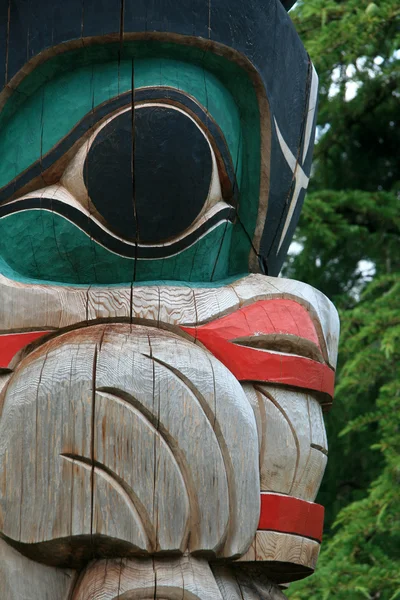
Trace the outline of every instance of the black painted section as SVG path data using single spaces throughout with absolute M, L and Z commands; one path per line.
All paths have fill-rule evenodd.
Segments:
M 100 243 L 106 248 L 124 257 L 143 259 L 157 259 L 170 257 L 184 250 L 193 244 L 201 236 L 205 234 L 218 224 L 235 220 L 235 208 L 228 206 L 224 207 L 217 213 L 188 235 L 167 245 L 154 246 L 150 245 L 145 246 L 134 243 L 130 244 L 119 239 L 110 232 L 106 231 L 84 213 L 69 205 L 57 200 L 46 198 L 27 198 L 11 204 L 0 206 L 0 218 L 26 210 L 33 209 L 47 210 L 66 218 L 82 230 L 89 236 Z
M 286 11 L 292 5 L 290 0 L 248 0 L 210 0 L 123 0 L 123 20 L 125 32 L 164 32 L 203 37 L 231 47 L 245 56 L 258 71 L 263 82 L 270 105 L 271 114 L 275 116 L 285 140 L 295 156 L 301 146 L 307 97 L 307 84 L 309 64 L 308 57 Z M 116 0 L 114 5 L 104 0 L 73 0 L 53 2 L 50 7 L 50 0 L 12 0 L 12 13 L 10 29 L 9 77 L 13 76 L 33 54 L 62 41 L 77 40 L 83 35 L 101 35 L 105 33 L 119 32 L 118 11 L 121 7 L 121 0 Z M 261 252 L 267 260 L 270 274 L 277 275 L 283 262 L 283 250 L 276 257 L 276 241 L 280 236 L 279 228 L 283 226 L 285 212 L 288 208 L 288 196 L 290 192 L 291 178 L 274 133 L 273 135 L 270 169 L 270 192 L 266 225 L 261 246 Z M 4 79 L 3 72 L 4 66 L 0 63 L 0 82 Z M 33 23 L 38 32 L 30 39 Z M 309 174 L 309 159 L 303 169 Z M 294 229 L 296 219 L 293 219 L 290 232 Z M 53 34 L 49 42 L 49 30 Z
M 288 11 L 293 7 L 296 2 L 296 0 L 281 0 L 281 2 L 285 9 Z
M 0 81 L 6 80 L 6 74 L 3 75 L 3 68 L 7 73 L 7 82 L 17 73 L 30 58 L 29 51 L 29 30 L 31 19 L 31 13 L 30 0 L 18 0 L 18 2 L 11 2 L 10 11 L 10 19 L 8 27 L 8 49 L 7 64 L 0 64 Z M 43 22 L 42 28 L 47 27 Z M 41 12 L 45 7 L 41 7 Z M 46 18 L 46 23 L 49 21 Z
M 7 48 L 8 38 L 8 14 L 9 4 L 10 0 L 1 0 L 0 3 L 0 66 L 6 65 Z M 0 91 L 6 83 L 6 75 L 4 67 L 0 67 Z
M 127 239 L 153 244 L 177 237 L 191 225 L 204 206 L 208 196 L 212 175 L 212 160 L 210 147 L 205 137 L 196 124 L 186 115 L 174 109 L 154 105 L 135 108 L 134 114 L 134 137 L 132 133 L 132 110 L 122 113 L 101 129 L 90 148 L 84 167 L 84 178 L 91 200 L 110 228 Z
M 83 20 L 82 33 L 83 37 L 87 37 L 101 35 L 114 34 L 121 31 L 121 20 L 122 0 L 98 0 L 94 2 L 91 0 L 83 0 Z
M 278 253 L 281 234 L 291 202 L 295 184 L 294 176 L 281 150 L 275 127 L 273 125 L 271 144 L 271 170 L 274 185 L 270 188 L 269 205 L 260 251 L 266 260 L 269 274 L 278 274 L 285 259 L 297 225 L 305 198 L 305 189 L 301 190 L 296 205 L 287 233 Z M 304 116 L 299 135 L 299 150 L 292 153 L 299 158 L 299 163 L 305 173 L 309 174 L 311 169 L 313 150 L 313 137 L 303 164 L 302 160 L 307 111 L 311 80 L 311 64 L 307 78 L 307 91 L 302 112 Z M 313 127 L 315 130 L 317 114 L 315 110 Z M 286 196 L 282 198 L 282 190 L 287 190 Z
M 126 0 L 124 6 L 124 27 L 125 31 L 152 31 L 173 32 L 177 34 L 199 36 L 208 39 L 209 0 L 191 0 L 189 4 L 186 0 Z

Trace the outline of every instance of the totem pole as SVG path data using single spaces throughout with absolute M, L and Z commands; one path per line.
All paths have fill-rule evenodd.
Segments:
M 284 598 L 281 588 L 314 572 L 322 536 L 323 508 L 314 502 L 327 461 L 327 445 L 322 411 L 332 403 L 339 320 L 331 302 L 308 284 L 277 278 L 296 225 L 310 174 L 316 115 L 318 78 L 287 13 L 292 0 L 0 0 L 0 600 L 251 600 Z

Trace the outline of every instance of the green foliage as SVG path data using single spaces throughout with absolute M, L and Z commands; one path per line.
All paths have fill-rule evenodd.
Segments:
M 394 600 L 400 597 L 400 375 L 400 164 L 398 157 L 400 142 L 399 111 L 400 79 L 400 6 L 395 0 L 385 0 L 374 3 L 362 0 L 304 0 L 294 9 L 292 16 L 320 76 L 319 140 L 316 147 L 313 179 L 296 235 L 303 251 L 290 257 L 283 274 L 310 283 L 328 295 L 339 309 L 342 330 L 334 407 L 326 419 L 330 451 L 327 471 L 318 499 L 326 508 L 326 533 L 317 571 L 311 578 L 292 585 L 287 595 L 294 600 Z
M 400 363 L 400 280 L 397 273 L 377 279 L 367 287 L 358 304 L 353 309 L 342 312 L 342 365 L 337 389 L 336 410 L 350 402 L 361 414 L 348 422 L 342 421 L 343 429 L 339 435 L 344 438 L 357 433 L 366 457 L 376 454 L 380 457 L 379 469 L 373 468 L 374 478 L 360 495 L 360 499 L 349 502 L 337 515 L 332 533 L 325 544 L 316 574 L 311 579 L 294 585 L 289 597 L 295 600 L 350 599 L 362 598 L 386 600 L 394 600 L 400 592 L 400 508 L 399 495 L 400 473 L 400 379 L 397 367 Z M 365 412 L 364 402 L 368 398 L 369 410 Z M 345 455 L 351 456 L 351 445 L 346 450 Z M 359 474 L 356 470 L 352 476 L 357 480 Z M 369 458 L 365 468 L 370 469 Z M 371 436 L 371 428 L 377 429 Z M 368 478 L 362 477 L 364 484 Z M 331 440 L 333 446 L 337 440 Z

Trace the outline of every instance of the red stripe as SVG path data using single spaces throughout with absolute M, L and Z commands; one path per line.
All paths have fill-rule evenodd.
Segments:
M 260 519 L 258 527 L 259 530 L 270 530 L 285 533 L 289 533 L 313 539 L 319 542 L 323 541 L 322 540 L 324 515 L 324 507 L 320 505 L 302 500 L 297 498 L 271 493 L 261 493 L 261 502 Z
M 49 333 L 49 331 L 38 331 L 36 332 L 30 332 L 0 335 L 0 368 L 7 368 L 10 362 L 13 358 L 21 349 L 37 339 Z
M 302 305 L 295 301 L 281 298 L 281 299 L 260 300 L 239 309 L 227 315 L 205 324 L 196 327 L 201 330 L 213 331 L 227 340 L 248 335 L 284 333 L 292 335 L 309 340 L 320 348 L 320 344 L 315 327 L 309 312 Z
M 263 350 L 233 342 L 237 339 L 262 335 L 284 334 L 293 336 L 298 339 L 300 346 L 302 339 L 308 340 L 321 350 L 317 333 L 310 315 L 304 307 L 294 300 L 282 299 L 270 299 L 272 300 L 259 301 L 235 311 L 226 316 L 196 327 L 180 327 L 186 332 L 198 340 L 235 375 L 239 381 L 253 381 L 277 383 L 322 392 L 333 397 L 334 387 L 334 371 L 326 363 L 294 354 Z

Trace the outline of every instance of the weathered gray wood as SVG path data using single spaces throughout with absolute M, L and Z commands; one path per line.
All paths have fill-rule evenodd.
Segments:
M 119 598 L 126 600 L 149 600 L 155 598 L 173 600 L 223 600 L 207 560 L 187 556 L 177 559 L 170 558 L 149 560 L 131 559 L 122 559 L 94 562 L 82 573 L 79 583 L 72 596 L 72 600 L 115 600 Z
M 321 407 L 315 397 L 306 391 L 297 391 L 276 386 L 256 384 L 252 392 L 249 385 L 244 388 L 253 406 L 258 405 L 258 419 L 261 419 L 262 438 L 260 454 L 260 466 L 261 490 L 288 494 L 309 501 L 315 500 L 325 469 L 327 461 L 326 436 Z
M 182 286 L 141 286 L 110 288 L 98 287 L 78 288 L 71 286 L 59 287 L 17 283 L 0 274 L 0 292 L 3 304 L 0 314 L 0 331 L 18 331 L 28 328 L 47 329 L 67 327 L 72 325 L 98 319 L 140 319 L 149 320 L 155 323 L 196 325 L 221 316 L 252 301 L 273 298 L 291 298 L 300 300 L 308 309 L 319 332 L 325 349 L 327 362 L 334 368 L 336 366 L 339 329 L 339 322 L 336 309 L 325 296 L 307 284 L 281 278 L 266 277 L 261 275 L 250 275 L 227 286 L 218 288 L 186 288 Z
M 223 565 L 214 565 L 212 569 L 220 591 L 222 596 L 223 600 L 284 600 L 285 598 L 278 586 L 267 580 L 260 570 L 258 574 L 251 570 L 251 576 L 246 576 L 246 569 L 238 567 L 234 568 Z
M 3 518 L 0 530 L 27 554 L 32 544 L 41 544 L 41 551 L 50 564 L 69 564 L 72 549 L 79 539 L 80 553 L 72 553 L 78 563 L 94 553 L 115 554 L 124 549 L 133 555 L 169 551 L 203 551 L 210 555 L 237 556 L 243 554 L 253 539 L 259 516 L 258 441 L 254 416 L 240 384 L 229 371 L 206 351 L 181 337 L 158 329 L 126 324 L 94 326 L 69 332 L 49 341 L 26 357 L 13 374 L 5 394 L 4 409 L 0 425 L 0 467 L 5 477 L 4 493 L 0 499 Z
M 77 577 L 76 572 L 70 569 L 57 569 L 30 560 L 20 554 L 0 538 L 0 599 L 5 600 L 69 600 Z
M 247 553 L 240 558 L 237 562 L 250 562 L 266 561 L 271 562 L 290 563 L 314 570 L 316 565 L 320 549 L 320 544 L 313 540 L 294 535 L 270 531 L 257 531 L 254 541 Z

